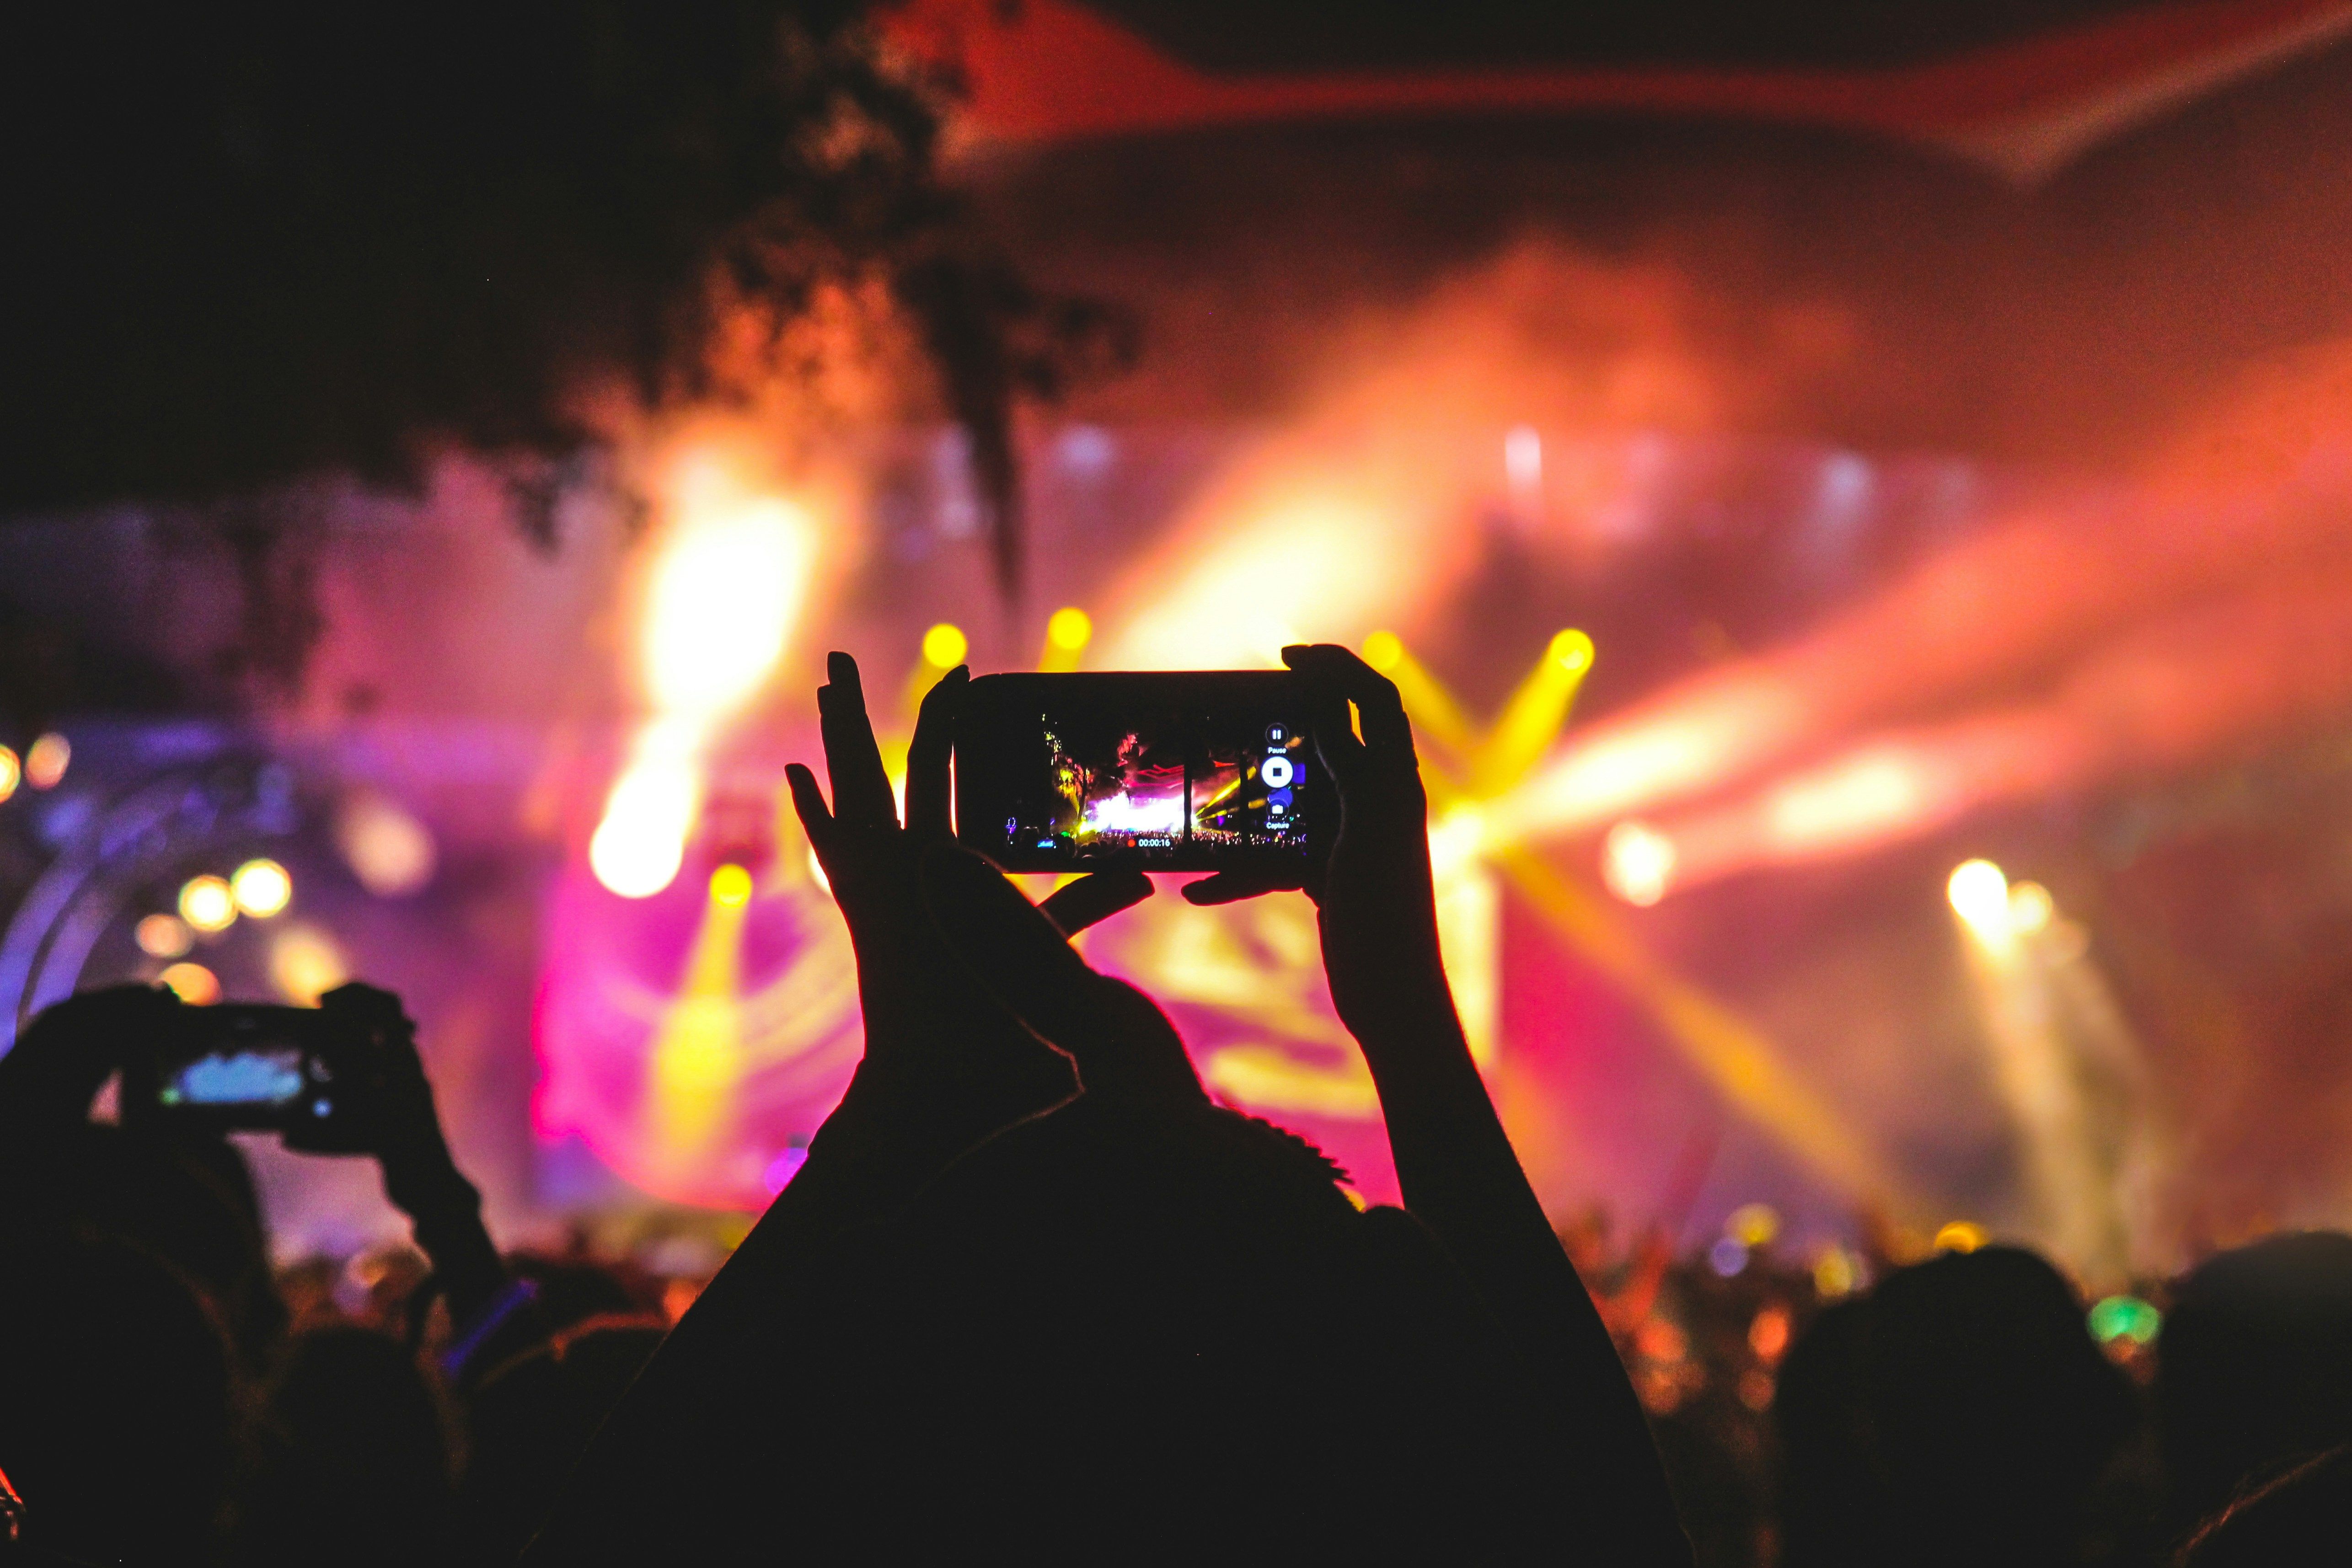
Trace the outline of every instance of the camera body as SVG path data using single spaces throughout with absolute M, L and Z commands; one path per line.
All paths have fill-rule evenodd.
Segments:
M 121 1104 L 125 1124 L 163 1124 L 213 1131 L 322 1132 L 334 1125 L 350 1095 L 360 1088 L 355 1054 L 362 1042 L 346 1039 L 337 1019 L 319 1009 L 247 1003 L 223 1003 L 176 1009 L 171 1027 L 124 1067 Z
M 976 678 L 961 695 L 956 715 L 956 811 L 959 841 L 1007 872 L 1076 872 L 1117 867 L 1169 872 L 1255 869 L 1305 873 L 1324 856 L 1337 827 L 1337 796 L 1310 739 L 1308 694 L 1298 677 L 1285 670 L 1186 673 L 1007 674 Z

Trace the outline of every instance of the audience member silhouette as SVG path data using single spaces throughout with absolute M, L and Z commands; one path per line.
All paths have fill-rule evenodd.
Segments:
M 531 1562 L 770 1561 L 801 1551 L 898 1555 L 1017 1548 L 1034 1555 L 1108 1557 L 1447 1552 L 1471 1559 L 1538 1552 L 1622 1563 L 1689 1562 L 1636 1401 L 1598 1316 L 1527 1185 L 1468 1056 L 1438 959 L 1423 793 L 1395 688 L 1339 648 L 1286 650 L 1318 695 L 1318 743 L 1343 800 L 1339 836 L 1314 884 L 1335 1008 L 1363 1047 L 1380 1092 L 1407 1206 L 1359 1214 L 1319 1152 L 1206 1099 L 1167 1019 L 1142 994 L 1090 970 L 1064 938 L 1150 893 L 1140 875 L 1108 873 L 1077 882 L 1038 908 L 954 845 L 948 825 L 949 716 L 966 674 L 956 670 L 927 699 L 909 757 L 903 826 L 867 721 L 855 663 L 836 653 L 820 699 L 832 803 L 805 768 L 790 770 L 795 802 L 852 932 L 867 1026 L 866 1061 L 799 1174 L 656 1356 L 582 1463 Z M 1222 875 L 1186 889 L 1201 904 L 1267 892 L 1267 883 Z
M 2260 1482 L 2284 1467 L 2352 1439 L 2352 1238 L 2330 1231 L 2277 1235 L 2205 1260 L 2179 1284 L 2160 1338 L 2156 1388 L 2161 1445 L 2170 1485 L 2169 1516 L 2181 1526 L 2219 1511 L 2249 1482 Z
M 2019 1249 L 1998 1247 L 1947 1255 L 1890 1274 L 1864 1300 L 1826 1312 L 1792 1351 L 1783 1371 L 1775 1409 L 1785 1454 L 1789 1568 L 1861 1563 L 2055 1564 L 2084 1561 L 2088 1503 L 2099 1477 L 2134 1426 L 2137 1408 L 2127 1383 L 2093 1343 L 2073 1290 L 2043 1260 Z
M 241 1495 L 234 1527 L 233 1562 L 242 1568 L 292 1568 L 305 1564 L 416 1564 L 446 1562 L 455 1547 L 453 1497 L 446 1416 L 413 1356 L 396 1341 L 372 1329 L 346 1326 L 313 1330 L 296 1338 L 272 1382 L 254 1437 L 253 1475 Z
M 121 1240 L 76 1234 L 13 1214 L 0 1233 L 0 1466 L 26 1501 L 25 1541 L 28 1546 L 64 1561 L 156 1564 L 202 1562 L 209 1555 L 226 1504 L 233 1461 L 232 1359 L 217 1321 L 176 1270 L 143 1249 Z
M 2352 1555 L 2352 1445 L 2332 1448 L 2249 1490 L 2194 1532 L 2176 1560 L 2179 1568 L 2336 1568 Z

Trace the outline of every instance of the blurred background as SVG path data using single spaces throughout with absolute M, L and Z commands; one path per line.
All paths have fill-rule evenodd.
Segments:
M 790 1176 L 859 1051 L 847 943 L 780 790 L 784 762 L 815 758 L 814 693 L 828 648 L 856 654 L 889 745 L 941 670 L 1265 666 L 1286 641 L 1347 642 L 1401 683 L 1423 737 L 1448 960 L 1484 1071 L 1554 1218 L 1713 1249 L 1718 1274 L 1769 1244 L 1828 1281 L 1956 1235 L 2028 1240 L 2102 1290 L 2274 1226 L 2352 1220 L 2352 5 L 2322 0 L 1637 7 L 919 0 L 879 9 L 743 3 L 679 17 L 630 4 L 340 18 L 272 5 L 163 23 L 102 6 L 48 23 L 13 64 L 6 159 L 26 240 L 6 261 L 0 491 L 0 1038 L 76 987 L 158 977 L 187 998 L 307 998 L 358 975 L 407 998 L 457 1151 L 503 1239 L 565 1230 L 724 1245 Z M 1220 1097 L 1316 1136 L 1373 1200 L 1394 1197 L 1369 1076 L 1329 1010 L 1303 899 L 1202 912 L 1164 895 L 1087 936 L 1088 955 L 1164 999 Z M 402 1231 L 367 1170 L 290 1158 L 257 1141 L 276 1239 L 290 1254 L 347 1254 Z

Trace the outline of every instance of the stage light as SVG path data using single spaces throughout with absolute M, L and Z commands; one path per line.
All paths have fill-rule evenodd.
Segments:
M 0 745 L 0 802 L 13 797 L 22 779 L 22 766 L 17 755 L 13 748 Z
M 941 622 L 933 625 L 925 632 L 921 644 L 921 653 L 926 663 L 939 670 L 950 670 L 965 660 L 969 646 L 965 633 L 952 623 Z
M 745 1065 L 743 1003 L 740 990 L 742 938 L 752 880 L 744 867 L 728 863 L 716 869 L 679 989 L 656 1029 L 649 1061 L 655 1133 L 663 1157 L 689 1166 L 726 1127 L 735 1091 Z
M 1760 1309 L 1751 1321 L 1748 1338 L 1751 1348 L 1761 1360 L 1768 1364 L 1776 1363 L 1787 1350 L 1792 1336 L 1790 1314 L 1785 1308 L 1775 1305 Z
M 1378 672 L 1387 674 L 1393 672 L 1404 654 L 1402 641 L 1394 632 L 1379 631 L 1367 635 L 1362 645 L 1362 656 L 1366 664 Z
M 1572 674 L 1580 674 L 1589 669 L 1593 661 L 1594 646 L 1590 636 L 1579 629 L 1567 629 L 1557 633 L 1549 646 L 1548 657 L 1563 671 Z
M 306 925 L 295 925 L 278 933 L 271 945 L 268 964 L 272 985 L 290 1002 L 299 1006 L 317 1006 L 320 998 L 345 983 L 350 977 L 349 967 L 341 950 L 324 934 Z
M 198 932 L 215 933 L 227 929 L 238 916 L 236 903 L 229 883 L 219 876 L 207 874 L 193 878 L 182 887 L 178 899 L 179 916 Z
M 715 716 L 751 695 L 781 655 L 803 588 L 813 551 L 807 517 L 781 501 L 767 499 L 691 505 L 654 574 L 645 635 L 647 691 L 662 711 Z
M 1571 629 L 1557 633 L 1534 668 L 1512 695 L 1478 752 L 1475 767 L 1475 789 L 1482 797 L 1493 799 L 1518 784 L 1543 757 L 1565 726 L 1582 679 L 1592 664 L 1592 644 L 1586 633 Z
M 436 849 L 430 831 L 417 818 L 391 799 L 373 790 L 361 789 L 345 798 L 335 822 L 336 845 L 359 883 L 371 894 L 382 897 L 400 897 L 417 893 L 430 882 L 436 869 Z
M 1975 936 L 1991 945 L 2005 942 L 2012 933 L 2010 919 L 2010 888 L 2005 875 L 1998 865 L 1984 859 L 1972 859 L 1957 867 L 1948 880 L 1947 894 L 1952 909 Z
M 1749 1260 L 1749 1249 L 1736 1238 L 1725 1237 L 1717 1240 L 1708 1249 L 1707 1258 L 1711 1268 L 1720 1277 L 1727 1279 L 1737 1276 L 1746 1269 Z
M 1055 648 L 1074 653 L 1086 647 L 1091 639 L 1093 631 L 1091 620 L 1085 611 L 1075 607 L 1066 607 L 1055 612 L 1049 619 L 1046 631 L 1047 642 Z
M 684 758 L 651 758 L 632 767 L 614 787 L 604 818 L 590 840 L 590 867 L 603 885 L 622 897 L 646 898 L 665 889 L 678 873 L 700 800 L 699 780 L 690 761 Z
M 2046 888 L 2031 881 L 2015 884 L 2009 891 L 2009 920 L 2011 926 L 2021 934 L 2031 935 L 2041 932 L 2049 926 L 2054 914 L 2054 901 Z
M 70 760 L 71 746 L 62 734 L 48 731 L 37 738 L 26 753 L 22 767 L 23 780 L 36 789 L 47 790 L 62 781 Z
M 289 874 L 281 864 L 263 857 L 244 863 L 233 873 L 229 886 L 239 912 L 256 918 L 268 918 L 283 911 L 290 900 L 292 889 Z
M 1725 1224 L 1725 1233 L 1737 1239 L 1751 1249 L 1767 1246 L 1776 1239 L 1780 1230 L 1780 1217 L 1770 1206 L 1758 1202 L 1743 1205 L 1732 1211 Z
M 221 994 L 220 983 L 213 972 L 202 965 L 191 962 L 183 962 L 170 965 L 158 977 L 159 983 L 174 992 L 182 1002 L 197 1006 L 206 1006 L 217 1001 Z
M 1938 1228 L 1934 1239 L 1934 1247 L 1937 1251 L 1964 1254 L 1972 1253 L 1985 1246 L 1989 1239 L 1982 1226 L 1965 1220 L 1954 1220 Z
M 1632 821 L 1617 823 L 1604 839 L 1602 860 L 1603 878 L 1612 892 L 1626 902 L 1643 907 L 1657 904 L 1672 885 L 1677 853 L 1674 841 L 1645 824 Z
M 1431 826 L 1428 834 L 1433 876 L 1441 882 L 1474 863 L 1486 843 L 1486 826 L 1483 816 L 1475 807 L 1462 804 L 1447 811 Z
M 712 872 L 709 883 L 709 895 L 714 903 L 730 907 L 740 908 L 750 902 L 753 890 L 753 880 L 748 870 L 740 864 L 730 862 L 719 865 Z
M 193 946 L 193 934 L 187 924 L 177 916 L 170 914 L 157 913 L 145 916 L 134 926 L 134 938 L 141 950 L 152 956 L 166 958 L 179 958 L 188 953 Z

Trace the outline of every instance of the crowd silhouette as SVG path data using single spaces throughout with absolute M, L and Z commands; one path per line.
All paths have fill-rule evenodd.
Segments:
M 1311 881 L 1333 1003 L 1372 1070 L 1404 1202 L 1364 1208 L 1311 1143 L 1211 1100 L 1166 1015 L 1140 990 L 1092 970 L 1068 938 L 1152 894 L 1141 873 L 1097 873 L 1035 905 L 950 831 L 950 734 L 961 669 L 925 700 L 898 809 L 850 658 L 835 653 L 819 698 L 829 787 L 796 765 L 790 790 L 852 935 L 866 1027 L 865 1060 L 795 1177 L 674 1325 L 656 1284 L 580 1260 L 500 1255 L 443 1139 L 430 1088 L 397 998 L 351 985 L 321 1006 L 365 1050 L 361 1113 L 289 1146 L 374 1160 L 431 1272 L 355 1311 L 275 1273 L 251 1177 L 226 1139 L 92 1120 L 92 1103 L 181 1005 L 163 990 L 99 990 L 49 1009 L 0 1067 L 0 1562 L 132 1563 L 632 1563 L 935 1559 L 1013 1550 L 1030 1558 L 1545 1561 L 1620 1564 L 2303 1564 L 2352 1558 L 2352 1237 L 2286 1234 L 2209 1259 L 2174 1285 L 2161 1340 L 2128 1371 L 2100 1348 L 2069 1281 L 2030 1251 L 1994 1246 L 1911 1263 L 1836 1301 L 1759 1260 L 1741 1291 L 1659 1264 L 1635 1293 L 1682 1291 L 1687 1318 L 1729 1347 L 1709 1399 L 1705 1345 L 1675 1351 L 1692 1375 L 1636 1384 L 1647 1310 L 1615 1312 L 1591 1248 L 1565 1246 L 1534 1197 L 1470 1058 L 1441 965 L 1414 743 L 1394 687 L 1343 649 L 1285 651 L 1316 696 L 1315 739 L 1342 800 L 1341 831 Z M 1204 904 L 1278 890 L 1227 873 L 1182 890 Z

